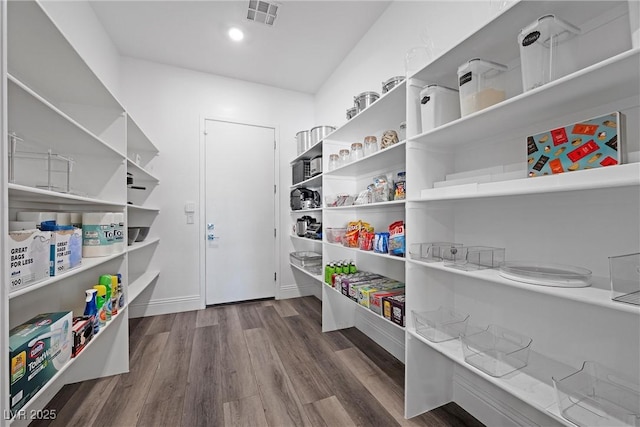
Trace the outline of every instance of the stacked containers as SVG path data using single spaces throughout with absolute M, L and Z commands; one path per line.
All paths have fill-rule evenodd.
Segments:
M 580 33 L 580 29 L 552 15 L 545 15 L 520 31 L 518 38 L 520 52 L 523 88 L 525 92 L 543 85 L 568 74 L 577 69 L 571 49 L 567 48 L 565 42 Z
M 459 66 L 458 70 L 460 102 L 461 116 L 463 117 L 491 106 L 505 100 L 505 89 L 504 79 L 507 66 L 493 62 L 475 58 Z
M 426 132 L 432 129 L 454 120 L 460 118 L 460 104 L 459 93 L 457 90 L 435 85 L 428 85 L 423 88 L 420 93 L 422 132 Z

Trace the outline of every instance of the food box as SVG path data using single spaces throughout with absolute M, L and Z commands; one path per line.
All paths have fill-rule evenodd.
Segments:
M 621 129 L 620 124 L 623 117 L 618 111 L 609 114 L 527 137 L 528 167 L 528 176 L 533 177 L 615 165 L 622 163 L 621 152 Z
M 57 312 L 41 314 L 14 328 L 10 331 L 9 344 L 10 372 L 10 408 L 13 413 L 23 407 L 71 358 L 73 344 L 72 337 L 72 312 Z
M 403 287 L 399 287 L 395 289 L 384 290 L 376 292 L 370 295 L 370 299 L 369 308 L 374 312 L 382 316 L 382 306 L 383 308 L 382 298 L 384 297 L 397 295 L 405 293 L 404 284 Z
M 9 266 L 9 292 L 30 286 L 48 277 L 50 273 L 50 248 L 51 232 L 46 232 L 35 230 L 30 230 L 10 232 L 8 240 Z
M 405 296 L 404 294 L 405 293 L 393 296 L 386 296 L 382 298 L 383 306 L 383 316 L 387 319 L 401 326 L 405 327 Z
M 81 265 L 82 257 L 82 229 L 74 227 L 66 230 L 59 230 L 51 232 L 50 261 L 51 259 L 50 275 L 54 276 Z
M 73 332 L 73 343 L 72 356 L 76 357 L 91 340 L 93 337 L 93 317 L 85 316 L 73 317 L 73 324 L 72 328 Z

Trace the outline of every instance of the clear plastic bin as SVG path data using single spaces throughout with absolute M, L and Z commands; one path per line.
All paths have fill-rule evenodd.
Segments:
M 533 23 L 521 30 L 518 36 L 518 41 L 520 48 L 520 52 L 523 88 L 525 92 L 545 84 L 576 71 L 575 55 L 572 49 L 568 48 L 565 42 L 580 33 L 580 29 L 552 15 L 546 15 L 541 17 Z
M 611 296 L 612 300 L 636 305 L 640 305 L 640 253 L 609 257 L 611 292 Z
M 505 249 L 501 248 L 480 246 L 471 246 L 453 247 L 444 250 L 443 258 L 445 266 L 456 268 L 463 270 L 477 270 L 491 268 L 497 268 L 505 260 Z
M 457 313 L 449 308 L 441 307 L 434 311 L 420 312 L 413 311 L 413 316 L 416 333 L 433 342 L 441 342 L 455 339 L 466 333 L 467 327 L 467 321 L 470 316 Z
M 494 377 L 500 377 L 527 366 L 532 339 L 496 325 L 489 325 L 485 330 L 460 336 L 465 362 Z
M 462 244 L 447 242 L 434 242 L 432 243 L 422 243 L 412 244 L 409 251 L 409 255 L 413 259 L 426 262 L 436 262 L 443 261 L 447 257 L 451 258 L 453 254 L 452 248 L 458 248 L 462 247 Z
M 301 252 L 296 252 L 290 253 L 290 259 L 291 263 L 300 267 L 305 268 L 314 266 L 318 266 L 322 264 L 322 255 L 318 253 L 314 252 L 306 251 Z
M 325 233 L 327 237 L 327 241 L 330 243 L 337 243 L 342 244 L 344 236 L 345 236 L 346 232 L 346 228 L 334 228 L 328 227 L 330 228 L 326 228 Z
M 613 371 L 595 362 L 586 361 L 580 370 L 560 379 L 552 378 L 556 392 L 557 404 L 563 417 L 579 426 L 590 427 L 603 427 L 626 426 L 640 427 L 640 388 L 638 384 L 630 381 L 630 376 Z
M 457 119 L 460 118 L 460 98 L 458 90 L 436 85 L 428 85 L 422 89 L 419 96 L 421 115 L 421 130 L 423 133 Z
M 476 58 L 469 61 L 459 66 L 458 71 L 460 103 L 461 116 L 463 117 L 491 106 L 505 100 L 505 72 L 508 68 L 504 65 Z

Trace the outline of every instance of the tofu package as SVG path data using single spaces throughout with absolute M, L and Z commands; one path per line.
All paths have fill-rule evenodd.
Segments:
M 527 137 L 528 169 L 528 176 L 533 177 L 617 165 L 623 163 L 621 124 L 625 117 L 617 111 L 609 114 L 576 123 Z
M 9 292 L 27 287 L 49 277 L 50 273 L 50 252 L 51 232 L 37 230 L 36 229 L 31 230 L 9 232 L 8 244 L 9 264 Z
M 23 324 L 11 329 L 9 336 L 10 400 L 10 408 L 12 412 L 18 411 L 55 375 L 60 371 L 71 358 L 73 344 L 72 325 L 72 312 L 57 312 L 38 315 Z

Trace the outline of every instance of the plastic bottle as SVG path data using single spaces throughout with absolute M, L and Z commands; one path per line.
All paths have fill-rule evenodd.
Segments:
M 118 312 L 118 277 L 115 275 L 111 275 L 111 303 L 112 315 L 116 315 Z
M 90 317 L 93 325 L 93 331 L 94 335 L 98 333 L 100 328 L 99 322 L 97 314 L 96 295 L 96 289 L 89 289 L 85 291 L 86 295 L 86 303 L 84 313 L 84 315 Z
M 94 288 L 96 291 L 96 296 L 97 316 L 99 320 L 100 326 L 103 327 L 106 325 L 107 318 L 106 317 L 106 287 L 103 285 L 95 285 Z
M 106 290 L 105 302 L 106 320 L 109 321 L 111 320 L 112 312 L 111 290 L 112 282 L 110 275 L 102 275 L 99 280 L 99 284 L 105 286 Z
M 354 274 L 357 273 L 357 268 L 355 262 L 352 260 L 350 260 L 349 265 L 349 272 L 350 274 Z
M 122 284 L 122 276 L 119 272 L 117 275 L 118 283 L 118 307 L 121 311 L 122 308 L 123 310 L 125 305 L 124 292 Z
M 331 263 L 327 264 L 325 272 L 325 281 L 327 284 L 331 284 L 331 279 L 333 275 L 335 272 L 335 267 L 333 262 L 329 262 Z

